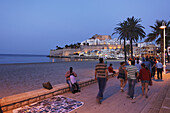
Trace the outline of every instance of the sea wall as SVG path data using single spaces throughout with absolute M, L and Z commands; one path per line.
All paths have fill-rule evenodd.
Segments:
M 53 86 L 53 89 L 49 90 L 45 89 L 44 88 L 32 91 L 31 91 L 24 93 L 14 95 L 2 98 L 1 100 L 0 98 L 0 104 L 2 108 L 3 112 L 11 111 L 12 110 L 18 108 L 22 106 L 28 105 L 35 102 L 46 99 L 47 98 L 57 95 L 64 93 L 69 91 L 69 88 L 67 84 L 65 82 L 64 84 L 60 84 L 56 85 Z M 83 79 L 83 80 L 79 82 L 80 87 L 84 87 L 91 84 L 98 82 L 93 79 L 89 79 L 89 78 L 87 79 Z M 109 78 L 113 77 L 110 74 Z
M 50 55 L 48 56 L 67 56 L 72 55 L 77 52 L 86 52 L 87 54 L 88 51 L 97 50 L 101 51 L 101 49 L 110 49 L 123 48 L 123 45 L 93 45 L 87 46 L 89 45 L 82 45 L 84 46 L 80 46 L 80 48 L 76 49 L 67 48 L 55 50 L 50 50 Z

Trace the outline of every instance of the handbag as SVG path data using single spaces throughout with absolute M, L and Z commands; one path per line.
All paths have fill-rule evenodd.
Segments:
M 120 72 L 117 78 L 125 78 L 125 75 L 121 73 Z
M 44 88 L 49 90 L 53 88 L 50 82 L 47 82 L 42 84 Z

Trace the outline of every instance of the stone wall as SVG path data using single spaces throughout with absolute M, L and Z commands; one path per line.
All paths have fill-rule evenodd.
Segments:
M 4 112 L 13 110 L 14 109 L 18 108 L 22 106 L 28 105 L 35 102 L 46 99 L 47 98 L 57 95 L 64 93 L 69 91 L 69 89 L 68 85 L 64 83 L 65 84 L 59 84 L 52 87 L 54 88 L 50 90 L 44 89 L 44 88 L 28 92 L 19 94 L 6 97 L 5 97 L 1 99 L 0 100 L 0 104 L 2 108 L 2 109 Z M 85 79 L 79 82 L 81 88 L 82 87 L 83 87 L 96 82 L 94 79 Z
M 44 89 L 44 88 L 28 92 L 19 94 L 6 97 L 5 97 L 1 99 L 0 100 L 0 104 L 2 108 L 3 112 L 11 111 L 12 110 L 18 108 L 22 106 L 28 105 L 38 101 L 43 100 L 50 97 L 64 93 L 70 91 L 68 86 L 65 82 L 64 84 L 59 84 L 52 87 L 54 88 L 50 90 Z M 83 79 L 83 80 L 79 82 L 80 87 L 84 87 L 91 84 L 98 82 L 93 79 L 89 79 L 89 78 L 87 79 Z M 109 79 L 110 78 L 114 76 L 109 75 Z

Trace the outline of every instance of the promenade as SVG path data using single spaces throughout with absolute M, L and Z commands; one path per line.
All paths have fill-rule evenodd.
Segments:
M 153 86 L 149 86 L 150 88 L 149 92 L 148 93 L 149 98 L 145 98 L 145 96 L 142 96 L 141 85 L 140 83 L 137 83 L 135 87 L 135 95 L 136 99 L 134 100 L 129 99 L 126 97 L 127 91 L 127 86 L 126 84 L 125 91 L 126 92 L 120 92 L 119 81 L 116 77 L 111 78 L 107 81 L 107 85 L 105 90 L 104 97 L 102 104 L 100 104 L 96 103 L 96 97 L 98 90 L 98 84 L 96 83 L 83 88 L 82 88 L 80 93 L 73 94 L 69 92 L 62 95 L 80 101 L 84 102 L 83 106 L 71 112 L 72 113 L 170 113 L 170 72 L 165 75 L 163 75 L 163 80 L 153 80 Z
M 107 82 L 106 88 L 104 94 L 104 98 L 101 105 L 96 102 L 96 96 L 98 92 L 98 86 L 97 82 L 87 86 L 81 88 L 81 92 L 74 94 L 70 92 L 64 93 L 60 95 L 79 101 L 84 102 L 84 105 L 79 108 L 72 111 L 71 113 L 121 113 L 170 113 L 170 71 L 166 73 L 168 74 L 163 75 L 163 80 L 153 80 L 153 86 L 149 86 L 150 89 L 148 93 L 149 98 L 145 98 L 145 96 L 142 96 L 141 85 L 141 83 L 137 83 L 135 87 L 135 95 L 136 99 L 132 100 L 127 98 L 127 93 L 128 83 L 125 88 L 125 92 L 120 92 L 120 81 L 115 77 L 110 78 Z M 6 113 L 12 113 L 12 109 L 11 111 L 3 112 Z M 167 66 L 170 66 L 169 63 Z M 167 68 L 170 69 L 169 67 Z M 155 77 L 157 76 L 156 74 Z

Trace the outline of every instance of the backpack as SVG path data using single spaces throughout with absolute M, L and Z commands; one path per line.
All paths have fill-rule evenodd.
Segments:
M 53 88 L 50 82 L 47 82 L 42 84 L 44 88 L 49 90 Z

